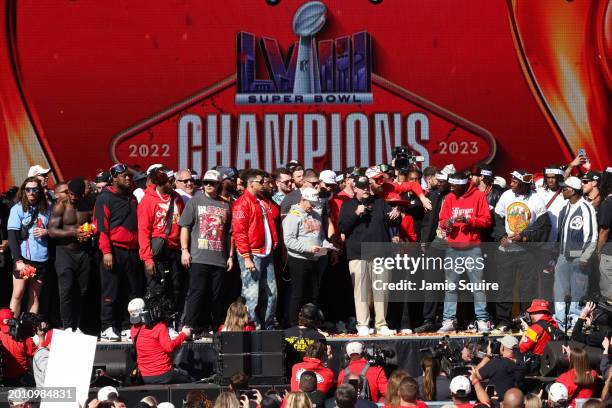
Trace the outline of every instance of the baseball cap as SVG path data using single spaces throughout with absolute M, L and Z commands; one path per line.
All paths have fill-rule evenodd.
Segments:
M 301 191 L 302 197 L 302 199 L 305 199 L 309 201 L 314 204 L 319 202 L 319 194 L 317 190 L 313 188 L 305 188 Z
M 339 174 L 335 177 L 336 184 L 337 183 L 341 183 L 345 178 L 345 174 L 341 173 Z
M 565 385 L 561 383 L 556 382 L 551 384 L 547 391 L 548 391 L 548 399 L 555 403 L 562 401 L 567 401 L 569 396 L 568 391 Z
M 444 174 L 448 176 L 453 174 L 457 172 L 455 167 L 453 164 L 449 164 L 445 166 L 444 166 L 440 172 L 442 174 Z
M 601 178 L 601 174 L 598 172 L 592 171 L 588 171 L 582 178 L 583 181 L 599 181 Z
M 519 343 L 517 339 L 513 336 L 509 335 L 506 335 L 501 338 L 497 339 L 497 341 L 503 345 L 505 347 L 509 349 L 513 349 L 517 347 Z
M 366 176 L 360 176 L 356 178 L 355 179 L 355 187 L 361 189 L 368 189 L 369 187 L 369 178 Z
M 350 356 L 354 354 L 358 354 L 361 355 L 363 351 L 363 346 L 362 342 L 355 341 L 347 343 L 346 348 L 346 352 L 348 356 Z
M 220 172 L 216 170 L 208 170 L 204 175 L 203 179 L 201 180 L 206 181 L 210 181 L 218 183 L 222 181 L 222 176 Z
M 106 171 L 104 171 L 97 174 L 94 181 L 97 183 L 107 182 L 107 183 L 111 181 L 111 176 L 110 172 Z
M 562 187 L 567 187 L 571 188 L 575 190 L 581 190 L 582 186 L 582 184 L 581 180 L 576 177 L 572 176 L 567 178 L 564 182 L 558 184 Z
M 147 169 L 146 173 L 149 174 L 154 170 L 158 168 L 160 168 L 164 166 L 161 164 L 151 164 Z
M 170 402 L 162 402 L 157 405 L 158 408 L 175 408 L 174 404 L 173 404 Z
M 503 189 L 504 189 L 507 187 L 507 183 L 505 179 L 503 177 L 499 176 L 494 176 L 494 184 L 497 185 Z
M 336 174 L 334 171 L 330 170 L 325 170 L 321 172 L 319 176 L 320 180 L 321 181 L 326 184 L 337 184 L 336 179 Z
M 130 323 L 135 324 L 142 322 L 140 316 L 145 306 L 145 301 L 141 298 L 134 298 L 129 302 L 128 307 L 128 312 L 130 315 Z
M 116 388 L 112 386 L 105 386 L 98 391 L 97 398 L 99 402 L 107 401 L 113 392 L 116 396 L 120 396 Z
M 315 304 L 311 303 L 306 303 L 308 304 L 304 304 L 300 310 L 300 315 L 307 319 L 315 321 L 320 321 L 324 320 L 323 314 L 320 310 Z
M 465 376 L 457 376 L 452 379 L 450 386 L 450 390 L 453 395 L 462 396 L 468 396 L 471 391 L 471 384 L 469 379 Z
M 49 173 L 50 169 L 49 168 L 45 168 L 39 165 L 35 165 L 30 167 L 28 173 L 28 177 L 34 177 L 40 175 L 45 175 Z
M 216 167 L 212 169 L 218 171 L 221 175 L 223 180 L 229 179 L 233 179 L 238 177 L 238 171 L 235 169 L 231 167 L 220 166 L 216 166 Z
M 548 301 L 541 299 L 534 299 L 531 304 L 529 308 L 526 310 L 528 313 L 532 313 L 543 312 L 549 313 L 549 309 L 550 305 Z
M 375 179 L 379 178 L 383 176 L 383 173 L 378 166 L 372 166 L 367 169 L 364 175 L 370 179 Z

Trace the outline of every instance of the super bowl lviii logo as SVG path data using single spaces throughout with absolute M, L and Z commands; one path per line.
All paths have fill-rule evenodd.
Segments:
M 370 34 L 364 31 L 333 39 L 317 41 L 316 35 L 326 24 L 326 8 L 323 3 L 315 1 L 306 3 L 299 8 L 294 15 L 292 28 L 294 33 L 299 39 L 297 50 L 294 44 L 289 47 L 287 54 L 283 57 L 277 39 L 263 37 L 258 40 L 252 33 L 240 32 L 237 36 L 237 91 L 235 100 L 237 104 L 355 104 L 372 103 L 373 99 L 371 91 L 372 64 L 371 43 Z M 263 58 L 269 79 L 258 79 L 256 69 L 258 55 Z

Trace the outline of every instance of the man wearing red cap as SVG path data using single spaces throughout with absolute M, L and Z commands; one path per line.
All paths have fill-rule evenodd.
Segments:
M 547 343 L 554 338 L 559 337 L 561 333 L 555 320 L 550 314 L 550 306 L 548 301 L 540 299 L 534 299 L 527 311 L 530 315 L 531 322 L 531 326 L 527 327 L 519 345 L 520 352 L 524 354 L 529 352 L 540 357 L 543 353 Z M 527 325 L 527 322 L 523 322 L 524 329 Z
M 32 375 L 28 370 L 29 364 L 29 360 L 33 357 L 36 347 L 33 341 L 29 336 L 25 341 L 20 341 L 12 337 L 9 333 L 8 319 L 9 320 L 14 318 L 13 312 L 8 308 L 0 309 L 0 352 L 2 356 L 2 366 L 4 377 L 3 382 L 4 386 L 34 386 L 34 379 Z

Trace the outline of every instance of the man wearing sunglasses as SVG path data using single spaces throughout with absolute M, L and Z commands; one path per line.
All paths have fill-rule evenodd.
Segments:
M 272 197 L 273 201 L 280 206 L 285 196 L 293 191 L 292 184 L 292 179 L 290 170 L 286 168 L 278 168 L 273 173 L 275 184 L 277 189 L 276 193 Z
M 49 236 L 55 240 L 56 246 L 56 258 L 55 265 L 58 279 L 60 302 L 60 313 L 64 330 L 72 330 L 79 331 L 81 321 L 84 297 L 89 286 L 93 257 L 91 241 L 89 232 L 82 231 L 80 227 L 84 224 L 92 221 L 92 210 L 85 209 L 80 206 L 85 194 L 85 181 L 81 178 L 76 178 L 69 181 L 66 186 L 67 192 L 67 198 L 59 200 L 54 206 L 49 224 Z
M 239 254 L 238 258 L 241 271 L 242 283 L 242 295 L 246 300 L 250 320 L 256 323 L 257 328 L 273 329 L 276 325 L 275 316 L 277 293 L 273 257 L 273 250 L 277 247 L 278 241 L 276 226 L 279 216 L 277 207 L 263 196 L 265 172 L 255 169 L 251 169 L 242 173 L 241 177 L 246 181 L 246 189 L 242 196 L 234 203 L 232 211 L 232 236 Z M 263 318 L 254 314 L 258 303 L 265 314 Z
M 600 191 L 599 187 L 601 178 L 601 173 L 593 171 L 588 171 L 582 178 L 582 190 L 584 194 L 584 199 L 590 203 L 594 208 L 597 212 L 602 200 L 602 196 L 600 195 Z
M 559 215 L 558 222 L 559 244 L 560 242 L 559 255 L 555 266 L 554 283 L 555 307 L 555 317 L 562 331 L 565 327 L 565 313 L 572 315 L 574 324 L 582 311 L 578 307 L 578 301 L 586 295 L 588 286 L 588 265 L 595 251 L 598 232 L 597 220 L 595 211 L 591 204 L 584 199 L 582 193 L 582 181 L 576 177 L 570 177 L 561 184 L 565 204 Z M 566 306 L 565 301 L 566 296 L 571 296 L 572 301 L 569 310 L 565 310 Z
M 132 193 L 132 178 L 127 165 L 119 163 L 110 168 L 112 185 L 102 190 L 95 201 L 94 218 L 95 226 L 99 235 L 98 245 L 103 257 L 100 266 L 101 300 L 101 318 L 102 328 L 101 339 L 107 341 L 119 341 L 121 337 L 117 333 L 122 329 L 122 323 L 126 323 L 125 327 L 129 327 L 128 321 L 123 322 L 123 313 L 130 299 L 142 297 L 144 280 L 139 263 L 138 251 L 137 210 L 137 204 Z M 120 288 L 127 288 L 128 297 L 120 296 Z
M 183 169 L 176 173 L 175 190 L 181 197 L 184 204 L 186 205 L 189 200 L 196 195 L 202 195 L 202 190 L 196 187 L 196 179 L 190 169 Z
M 500 290 L 496 306 L 498 322 L 494 333 L 505 333 L 510 329 L 513 292 L 515 280 L 520 275 L 520 297 L 523 311 L 527 301 L 536 298 L 537 278 L 542 266 L 537 255 L 541 252 L 538 243 L 547 242 L 551 227 L 545 204 L 541 198 L 532 190 L 533 175 L 523 170 L 516 170 L 511 173 L 511 189 L 504 192 L 500 198 L 495 208 L 495 228 L 493 234 L 494 239 L 500 243 L 499 249 L 495 255 L 497 267 L 497 279 Z M 521 245 L 517 243 L 527 243 L 527 245 Z
M 49 191 L 48 183 L 50 171 L 50 168 L 45 168 L 40 165 L 35 165 L 30 167 L 28 173 L 28 177 L 35 177 L 39 180 L 42 187 L 44 191 L 44 195 L 50 203 L 54 203 L 56 201 L 56 197 L 54 196 L 53 192 Z
M 296 178 L 296 174 L 299 174 L 300 170 L 294 170 L 293 175 L 296 188 L 295 190 L 287 194 L 280 205 L 281 218 L 283 219 L 288 213 L 293 205 L 297 205 L 301 200 L 301 190 L 304 188 L 314 188 L 318 190 L 320 181 L 318 173 L 312 169 L 303 170 L 303 176 Z M 295 180 L 299 180 L 297 184 Z

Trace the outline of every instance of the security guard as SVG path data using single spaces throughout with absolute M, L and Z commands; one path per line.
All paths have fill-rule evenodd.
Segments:
M 530 353 L 536 356 L 542 356 L 547 343 L 552 340 L 560 340 L 561 332 L 557 323 L 554 318 L 550 313 L 550 306 L 548 301 L 540 299 L 534 299 L 527 311 L 530 315 L 532 325 L 526 328 L 527 324 L 523 321 L 524 327 L 526 330 L 520 342 L 519 348 L 521 353 L 526 354 Z

